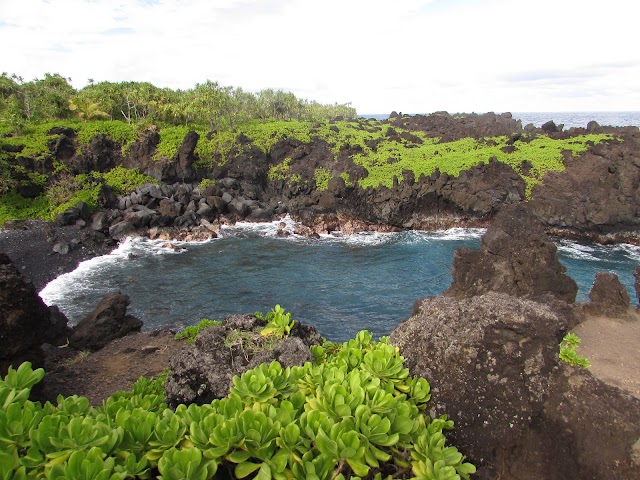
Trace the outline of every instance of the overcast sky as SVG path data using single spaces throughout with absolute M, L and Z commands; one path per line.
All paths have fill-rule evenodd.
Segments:
M 640 110 L 640 45 L 638 41 L 640 2 L 635 0 L 171 0 L 0 0 L 0 71 L 18 74 L 29 80 L 48 72 L 70 77 L 75 88 L 82 88 L 90 77 L 96 81 L 148 81 L 160 87 L 189 88 L 208 79 L 252 91 L 268 88 L 288 90 L 300 97 L 325 103 L 349 102 L 361 113 L 428 113 L 440 110 L 452 112 L 595 111 Z

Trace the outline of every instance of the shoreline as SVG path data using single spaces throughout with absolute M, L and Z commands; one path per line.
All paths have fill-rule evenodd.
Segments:
M 7 253 L 24 277 L 40 292 L 52 281 L 62 275 L 76 270 L 81 262 L 112 253 L 128 238 L 140 237 L 152 240 L 161 240 L 167 242 L 167 248 L 180 248 L 173 245 L 174 242 L 197 243 L 216 238 L 217 234 L 210 230 L 208 238 L 203 238 L 199 229 L 194 235 L 194 229 L 169 229 L 159 232 L 146 229 L 120 241 L 114 239 L 90 246 L 82 244 L 65 254 L 55 253 L 52 249 L 54 242 L 61 240 L 73 242 L 74 238 L 81 236 L 88 229 L 75 226 L 60 226 L 52 222 L 33 220 L 24 222 L 24 228 L 18 229 L 0 228 L 0 251 Z M 438 223 L 439 228 L 396 228 L 386 225 L 366 225 L 362 222 L 346 221 L 330 232 L 338 232 L 346 236 L 367 232 L 396 233 L 406 231 L 429 232 L 442 232 L 456 228 L 470 229 L 477 228 L 487 228 L 489 221 L 466 221 L 446 222 L 446 228 L 441 219 Z M 305 225 L 300 220 L 290 219 L 294 223 L 285 226 L 288 216 L 283 216 L 269 221 L 251 221 L 223 222 L 217 225 L 217 232 L 226 226 L 232 227 L 239 223 L 262 225 L 280 223 L 279 236 L 298 235 L 302 237 L 321 238 L 317 231 L 327 226 L 322 220 L 312 226 Z M 626 242 L 595 234 L 591 236 L 580 235 L 569 230 L 548 229 L 546 233 L 557 238 L 604 245 L 612 245 L 616 244 L 638 246 L 639 242 Z M 168 231 L 175 234 L 168 237 Z M 433 227 L 432 222 L 425 225 Z
M 223 223 L 217 224 L 217 232 L 209 231 L 213 234 L 203 239 L 201 230 L 194 233 L 194 229 L 168 229 L 160 234 L 148 230 L 126 237 L 119 241 L 109 238 L 104 242 L 87 245 L 82 244 L 65 254 L 56 253 L 52 249 L 57 241 L 73 242 L 75 238 L 79 237 L 88 229 L 75 226 L 60 226 L 55 223 L 38 220 L 29 220 L 24 222 L 24 228 L 0 228 L 0 250 L 9 256 L 25 278 L 34 284 L 38 293 L 49 283 L 61 275 L 76 270 L 81 262 L 112 253 L 127 238 L 143 237 L 152 240 L 163 240 L 167 242 L 198 242 L 215 238 L 221 226 L 233 226 L 237 223 L 265 224 L 285 221 L 285 216 L 270 221 L 247 221 Z M 440 219 L 407 228 L 398 228 L 387 225 L 368 225 L 361 221 L 346 220 L 336 228 L 324 233 L 341 232 L 344 236 L 367 232 L 396 233 L 405 231 L 440 232 L 456 228 L 468 229 L 479 228 L 487 228 L 491 222 L 486 220 L 472 220 L 444 221 Z M 627 233 L 618 235 L 586 234 L 569 229 L 548 228 L 545 233 L 557 238 L 604 245 L 622 244 L 640 246 L 640 239 L 635 234 Z M 292 232 L 283 231 L 283 235 L 296 234 L 302 236 L 319 238 L 319 232 L 328 226 L 326 222 L 318 216 L 319 222 L 311 226 L 292 218 L 296 225 Z M 167 232 L 177 233 L 168 236 Z

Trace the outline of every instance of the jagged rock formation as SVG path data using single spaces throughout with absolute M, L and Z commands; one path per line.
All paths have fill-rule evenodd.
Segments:
M 627 311 L 630 305 L 630 298 L 626 289 L 621 283 L 617 275 L 613 273 L 605 272 L 598 272 L 595 277 L 595 281 L 589 293 L 590 302 L 585 307 L 590 313 L 597 314 L 602 314 L 610 316 L 624 315 Z
M 461 250 L 456 253 L 453 283 L 445 297 L 428 298 L 416 303 L 412 316 L 392 331 L 391 342 L 399 347 L 413 375 L 425 377 L 432 385 L 430 415 L 448 414 L 456 423 L 456 429 L 448 436 L 479 468 L 479 478 L 525 480 L 543 479 L 554 480 L 601 478 L 625 480 L 640 479 L 640 398 L 596 378 L 587 371 L 558 362 L 558 345 L 565 332 L 580 320 L 581 308 L 570 304 L 575 298 L 575 286 L 565 276 L 538 222 L 520 205 L 503 210 L 483 237 L 480 251 Z M 592 298 L 592 307 L 622 309 L 625 300 L 613 278 L 600 274 Z M 553 280 L 539 277 L 542 271 Z
M 461 298 L 467 298 L 493 291 L 505 293 L 513 296 L 533 298 L 549 294 L 571 303 L 575 301 L 577 290 L 576 282 L 564 273 L 566 269 L 559 262 L 556 255 L 556 246 L 545 234 L 542 224 L 527 207 L 520 204 L 503 209 L 497 216 L 482 238 L 480 249 L 476 251 L 466 248 L 457 250 L 454 256 L 453 271 L 453 283 L 443 295 Z
M 539 415 L 542 410 L 551 379 L 550 375 L 557 363 L 558 344 L 569 327 L 572 317 L 569 306 L 556 307 L 562 302 L 554 301 L 550 305 L 512 297 L 503 293 L 491 292 L 470 298 L 459 299 L 439 297 L 425 299 L 416 306 L 412 317 L 398 326 L 391 335 L 391 342 L 398 346 L 412 375 L 422 376 L 430 382 L 432 389 L 432 399 L 429 413 L 433 416 L 449 414 L 457 426 L 451 437 L 454 444 L 480 464 L 493 463 L 496 449 L 508 450 L 518 445 L 530 426 L 531 419 Z
M 130 301 L 129 297 L 119 292 L 112 292 L 105 295 L 99 302 L 95 309 L 91 312 L 74 327 L 73 334 L 70 338 L 70 345 L 77 350 L 84 350 L 97 351 L 115 339 L 120 338 L 132 332 L 139 331 L 144 323 L 132 315 L 127 315 L 126 311 Z
M 44 355 L 40 346 L 45 343 L 60 345 L 64 344 L 70 334 L 67 324 L 67 318 L 55 307 L 46 306 L 35 290 L 33 285 L 24 280 L 7 255 L 0 253 L 0 374 L 4 375 L 9 365 L 18 365 L 24 361 L 29 361 L 36 366 L 42 366 L 44 362 Z
M 534 187 L 531 205 L 535 213 L 544 223 L 546 227 L 555 229 L 558 233 L 602 241 L 633 239 L 633 232 L 637 233 L 640 228 L 640 217 L 638 213 L 640 204 L 640 134 L 637 128 L 630 127 L 624 130 L 622 137 L 624 141 L 597 145 L 580 157 L 579 161 L 565 161 L 566 169 L 562 172 L 552 172 L 546 175 L 542 184 Z

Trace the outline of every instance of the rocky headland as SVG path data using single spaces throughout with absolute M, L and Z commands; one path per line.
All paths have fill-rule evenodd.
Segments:
M 638 313 L 615 276 L 598 275 L 587 304 L 575 303 L 576 283 L 565 274 L 547 233 L 606 242 L 639 242 L 640 133 L 637 128 L 604 128 L 592 123 L 585 129 L 564 130 L 549 123 L 541 129 L 521 125 L 508 115 L 451 116 L 443 113 L 426 116 L 392 116 L 386 123 L 403 143 L 420 143 L 412 131 L 439 137 L 442 144 L 465 138 L 507 137 L 514 148 L 530 139 L 526 134 L 565 139 L 588 132 L 612 134 L 612 139 L 592 145 L 578 157 L 563 152 L 564 170 L 545 174 L 543 181 L 529 185 L 521 173 L 532 167 L 523 162 L 517 169 L 493 158 L 453 175 L 437 171 L 422 176 L 406 170 L 389 185 L 361 188 L 352 183 L 366 176 L 366 169 L 353 161 L 358 145 L 345 146 L 335 155 L 325 140 L 280 139 L 265 153 L 240 135 L 227 160 L 203 170 L 196 153 L 198 134 L 188 133 L 173 158 L 158 161 L 154 154 L 160 138 L 151 130 L 126 151 L 106 136 L 93 137 L 88 147 L 78 150 L 73 131 L 57 132 L 51 150 L 51 174 L 54 158 L 79 174 L 122 167 L 135 168 L 159 181 L 117 196 L 106 183 L 101 186 L 97 210 L 80 203 L 59 214 L 54 222 L 12 221 L 0 232 L 0 301 L 0 364 L 3 368 L 27 359 L 49 371 L 35 398 L 53 399 L 58 395 L 86 395 L 95 405 L 117 390 L 126 389 L 140 375 L 156 375 L 171 366 L 165 393 L 169 404 L 209 402 L 226 394 L 232 377 L 261 362 L 275 360 L 294 366 L 311 359 L 310 347 L 322 341 L 312 328 L 298 325 L 288 338 L 257 354 L 229 337 L 242 331 L 241 340 L 254 337 L 262 321 L 251 314 L 229 317 L 222 325 L 203 330 L 191 346 L 173 340 L 173 332 L 139 333 L 141 322 L 126 314 L 127 297 L 112 292 L 74 329 L 55 307 L 47 307 L 36 294 L 48 281 L 85 259 L 108 251 L 127 235 L 169 239 L 212 239 L 223 222 L 272 220 L 287 214 L 304 224 L 297 233 L 309 235 L 334 231 L 432 229 L 459 226 L 489 226 L 478 251 L 463 249 L 454 256 L 453 283 L 443 296 L 418 300 L 410 317 L 393 331 L 390 342 L 399 348 L 412 375 L 426 378 L 431 385 L 430 416 L 448 414 L 457 426 L 447 437 L 478 467 L 477 479 L 640 479 L 640 372 L 637 366 Z M 574 330 L 584 339 L 581 351 L 592 359 L 591 369 L 581 369 L 558 360 L 558 345 L 567 332 Z M 287 176 L 279 179 L 272 168 L 287 163 Z M 321 189 L 318 168 L 331 172 Z M 308 182 L 292 182 L 291 174 Z
M 639 243 L 640 131 L 635 127 L 601 127 L 592 121 L 587 127 L 564 130 L 550 121 L 541 128 L 524 127 L 509 114 L 455 115 L 442 112 L 424 116 L 392 115 L 386 122 L 360 121 L 307 126 L 304 134 L 273 132 L 268 141 L 251 139 L 241 131 L 230 145 L 205 159 L 202 146 L 209 140 L 190 130 L 178 144 L 172 158 L 160 154 L 162 138 L 155 128 L 144 131 L 126 148 L 106 134 L 97 134 L 84 145 L 72 128 L 53 128 L 48 131 L 48 150 L 36 158 L 28 156 L 18 137 L 2 147 L 4 155 L 21 167 L 17 190 L 27 198 L 42 194 L 44 186 L 32 183 L 26 172 L 47 176 L 50 183 L 63 182 L 71 176 L 94 175 L 99 188 L 90 207 L 82 201 L 57 214 L 55 222 L 9 221 L 0 232 L 0 251 L 5 251 L 27 277 L 40 288 L 58 274 L 73 269 L 79 261 L 108 251 L 126 236 L 143 235 L 153 238 L 201 239 L 215 237 L 220 224 L 238 221 L 270 221 L 288 215 L 305 225 L 296 233 L 311 235 L 339 230 L 349 233 L 370 230 L 391 231 L 486 226 L 505 205 L 528 203 L 549 233 L 605 243 L 618 242 Z M 133 170 L 154 181 L 118 195 L 100 175 Z M 434 166 L 443 158 L 448 168 L 428 166 L 405 168 L 402 159 L 428 144 Z M 575 154 L 571 150 L 581 143 L 585 150 Z M 469 151 L 478 151 L 477 157 L 469 157 Z

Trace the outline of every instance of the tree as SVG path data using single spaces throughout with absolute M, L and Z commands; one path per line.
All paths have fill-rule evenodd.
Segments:
M 93 119 L 104 119 L 109 118 L 109 114 L 100 109 L 100 104 L 96 102 L 93 102 L 87 98 L 77 97 L 70 100 L 69 109 L 77 114 L 76 115 L 85 122 Z

